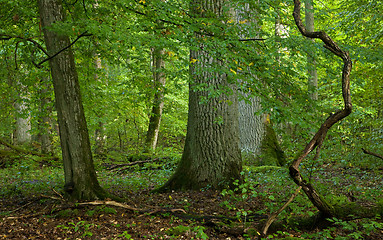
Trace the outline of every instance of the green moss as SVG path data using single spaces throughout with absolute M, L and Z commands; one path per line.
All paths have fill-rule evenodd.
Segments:
M 250 167 L 252 172 L 255 173 L 265 173 L 269 171 L 272 171 L 281 169 L 284 167 L 276 166 L 259 166 L 255 167 Z
M 382 202 L 380 206 L 378 201 L 376 205 L 366 206 L 360 204 L 356 202 L 350 202 L 346 196 L 342 195 L 338 196 L 331 195 L 326 197 L 328 201 L 327 203 L 332 207 L 333 215 L 334 217 L 342 219 L 346 219 L 356 217 L 368 218 L 373 217 L 379 214 L 383 213 L 383 200 L 381 200 Z
M 265 136 L 262 143 L 261 149 L 262 155 L 261 153 L 263 164 L 261 165 L 269 165 L 282 166 L 286 164 L 286 157 L 279 144 L 274 129 L 273 131 L 272 124 L 270 123 L 266 123 L 265 126 Z

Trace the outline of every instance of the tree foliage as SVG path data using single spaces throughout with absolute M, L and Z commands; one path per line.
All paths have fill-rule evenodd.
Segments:
M 106 149 L 130 154 L 142 152 L 144 140 L 155 90 L 152 80 L 150 50 L 157 45 L 165 49 L 166 72 L 165 103 L 158 151 L 181 151 L 186 133 L 188 83 L 189 79 L 189 66 L 195 60 L 189 58 L 189 50 L 198 48 L 199 40 L 194 37 L 196 33 L 204 34 L 208 40 L 204 43 L 204 47 L 214 53 L 214 57 L 219 59 L 224 55 L 225 64 L 221 66 L 211 66 L 210 70 L 227 74 L 236 87 L 262 99 L 263 107 L 257 114 L 269 113 L 287 157 L 291 161 L 299 148 L 329 115 L 341 106 L 339 92 L 340 63 L 318 42 L 312 44 L 300 37 L 292 18 L 292 2 L 285 0 L 274 1 L 266 0 L 257 2 L 246 0 L 232 0 L 228 8 L 234 9 L 247 4 L 252 11 L 242 11 L 241 21 L 236 21 L 229 16 L 219 19 L 212 19 L 207 16 L 195 17 L 189 10 L 190 1 L 144 1 L 120 0 L 116 1 L 62 1 L 69 19 L 52 27 L 53 31 L 70 36 L 72 42 L 78 39 L 73 45 L 88 126 L 92 145 L 96 142 L 94 133 L 102 121 L 106 140 Z M 377 151 L 381 150 L 382 133 L 380 128 L 382 124 L 382 43 L 383 37 L 380 1 L 338 1 L 314 1 L 315 21 L 317 28 L 327 31 L 341 47 L 349 51 L 354 63 L 352 92 L 354 105 L 354 113 L 329 133 L 330 146 L 323 148 L 323 162 L 339 162 L 343 164 L 361 164 L 359 159 L 363 158 L 367 164 L 379 165 L 373 158 L 363 157 L 359 147 L 365 147 Z M 47 65 L 41 62 L 47 59 L 35 2 L 28 0 L 15 1 L 1 0 L 0 58 L 1 64 L 0 77 L 8 80 L 0 82 L 1 102 L 0 116 L 1 120 L 0 135 L 11 140 L 17 113 L 12 106 L 18 100 L 15 79 L 25 85 L 30 96 L 27 111 L 31 114 L 32 132 L 36 136 L 39 130 L 37 120 L 42 117 L 39 108 L 42 89 L 47 87 L 41 82 L 48 76 Z M 308 95 L 306 64 L 306 54 L 315 51 L 318 75 L 318 101 L 311 101 Z M 210 89 L 205 101 L 230 92 L 227 88 Z M 275 35 L 275 22 L 278 17 L 282 25 L 282 36 Z M 101 59 L 102 69 L 94 68 L 95 55 Z M 57 132 L 52 130 L 56 153 L 58 146 Z M 195 90 L 207 88 L 203 83 L 195 86 Z M 55 131 L 56 124 L 54 120 L 49 127 Z M 53 93 L 47 93 L 47 97 L 54 101 Z M 99 75 L 99 81 L 94 78 L 95 72 Z M 56 112 L 54 108 L 52 118 L 56 119 Z M 254 72 L 260 80 L 254 78 Z

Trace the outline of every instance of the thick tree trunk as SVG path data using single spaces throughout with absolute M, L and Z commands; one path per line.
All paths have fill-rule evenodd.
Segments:
M 268 115 L 264 114 L 257 115 L 256 113 L 261 109 L 261 103 L 259 98 L 254 97 L 250 99 L 251 104 L 249 104 L 244 101 L 239 101 L 239 120 L 240 142 L 240 147 L 244 161 L 248 164 L 261 165 L 272 165 L 281 166 L 285 164 L 285 156 L 280 146 Z
M 250 97 L 250 95 L 244 92 L 240 93 L 251 102 L 250 104 L 243 100 L 239 102 L 238 106 L 239 112 L 239 123 L 240 147 L 243 159 L 246 164 L 263 165 L 283 165 L 285 162 L 284 154 L 280 147 L 273 129 L 267 114 L 257 114 L 262 108 L 262 103 L 260 97 Z M 258 25 L 257 12 L 254 10 L 250 9 L 248 4 L 246 4 L 236 11 L 236 18 L 237 22 L 244 21 L 243 16 L 246 16 L 248 12 L 253 22 Z M 250 38 L 252 37 L 245 34 L 239 37 L 242 38 Z M 259 25 L 256 27 L 260 29 Z M 258 81 L 262 81 L 260 78 Z
M 222 188 L 226 187 L 236 179 L 241 179 L 240 173 L 242 169 L 241 162 L 241 157 L 239 147 L 238 112 L 237 96 L 233 90 L 231 94 L 221 94 L 216 97 L 209 97 L 212 91 L 231 89 L 226 74 L 216 70 L 216 68 L 223 68 L 223 62 L 216 59 L 204 44 L 201 36 L 197 35 L 197 41 L 201 42 L 198 50 L 191 50 L 191 64 L 190 69 L 191 81 L 189 95 L 189 107 L 187 133 L 183 155 L 178 167 L 174 175 L 169 180 L 159 191 L 178 189 L 199 189 L 203 187 L 209 186 L 213 188 Z M 198 16 L 207 17 L 203 14 L 209 14 L 209 16 L 219 17 L 223 14 L 222 10 L 225 9 L 225 0 L 219 0 L 214 1 L 206 0 L 198 0 L 191 3 L 192 14 Z M 208 90 L 196 89 L 204 84 Z
M 104 198 L 106 194 L 97 181 L 96 173 L 94 168 L 88 132 L 81 98 L 77 72 L 75 66 L 74 57 L 70 47 L 53 58 L 49 61 L 55 93 L 56 105 L 57 110 L 64 167 L 65 179 L 65 189 L 71 200 L 87 200 Z M 70 44 L 69 37 L 55 32 L 49 29 L 53 23 L 64 21 L 64 11 L 60 0 L 38 0 L 39 11 L 46 45 L 49 54 L 52 55 L 58 52 Z
M 265 128 L 264 124 L 267 117 L 263 114 L 257 115 L 254 114 L 261 110 L 260 99 L 255 97 L 250 98 L 251 104 L 246 103 L 245 100 L 239 101 L 239 120 L 240 142 L 240 148 L 242 152 L 247 154 L 251 154 L 255 156 L 261 154 L 261 148 L 262 140 L 265 134 Z
M 145 151 L 148 152 L 153 151 L 156 149 L 158 138 L 160 126 L 164 104 L 164 89 L 166 82 L 166 78 L 164 72 L 165 62 L 163 58 L 164 53 L 164 49 L 156 47 L 152 51 L 152 56 L 153 60 L 152 65 L 153 70 L 154 90 L 155 91 L 152 109 L 149 121 L 149 124 L 145 142 Z
M 318 80 L 317 71 L 316 67 L 315 52 L 314 52 L 311 47 L 307 54 L 307 58 L 308 80 L 308 86 L 309 96 L 310 96 L 312 100 L 318 100 L 318 92 L 317 94 Z M 314 32 L 314 15 L 313 0 L 305 0 L 305 22 L 307 31 L 312 32 Z M 310 39 L 308 40 L 314 42 L 314 39 Z

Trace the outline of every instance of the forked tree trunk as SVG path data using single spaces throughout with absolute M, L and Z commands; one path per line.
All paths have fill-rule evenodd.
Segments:
M 223 188 L 237 179 L 241 179 L 241 157 L 239 147 L 237 96 L 235 92 L 231 94 L 222 94 L 217 97 L 209 97 L 210 90 L 227 89 L 231 87 L 228 82 L 227 75 L 216 70 L 215 68 L 223 67 L 223 63 L 217 60 L 203 43 L 202 36 L 198 35 L 195 40 L 201 42 L 197 50 L 191 50 L 190 55 L 191 60 L 190 71 L 191 81 L 189 95 L 189 107 L 187 133 L 184 150 L 181 161 L 175 173 L 169 180 L 159 191 L 178 189 L 199 189 L 203 187 L 209 186 L 213 188 Z M 191 2 L 192 14 L 202 17 L 212 16 L 217 17 L 222 16 L 226 1 L 224 0 L 199 0 Z M 195 89 L 205 83 L 207 90 Z M 206 100 L 201 103 L 202 99 Z
M 99 185 L 94 167 L 86 122 L 81 98 L 77 72 L 75 67 L 74 56 L 70 47 L 60 53 L 49 61 L 54 88 L 56 103 L 63 160 L 64 164 L 65 182 L 65 189 L 68 195 L 71 200 L 87 200 L 104 198 L 107 194 Z M 59 33 L 50 30 L 52 24 L 64 21 L 65 16 L 61 0 L 38 0 L 38 4 L 45 41 L 49 55 L 51 56 L 70 45 L 69 37 Z
M 150 116 L 148 129 L 145 142 L 145 152 L 155 151 L 157 145 L 160 126 L 164 104 L 164 88 L 166 83 L 166 79 L 164 71 L 165 63 L 164 58 L 164 49 L 159 48 L 155 46 L 152 51 L 152 63 L 154 87 L 154 91 L 155 91 L 152 109 Z

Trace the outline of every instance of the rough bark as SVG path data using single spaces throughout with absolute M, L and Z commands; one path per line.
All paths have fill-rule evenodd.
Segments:
M 334 216 L 336 211 L 334 207 L 326 202 L 320 194 L 315 190 L 313 186 L 304 179 L 299 170 L 299 166 L 306 156 L 316 148 L 317 151 L 314 160 L 318 157 L 321 146 L 329 129 L 336 123 L 346 117 L 351 113 L 352 109 L 350 89 L 350 78 L 349 78 L 352 66 L 352 62 L 348 53 L 348 52 L 341 50 L 337 44 L 323 31 L 317 32 L 311 32 L 306 29 L 302 22 L 300 14 L 301 4 L 300 0 L 294 0 L 294 10 L 293 14 L 296 25 L 303 36 L 310 38 L 319 38 L 325 45 L 323 46 L 334 54 L 342 59 L 344 64 L 342 74 L 342 93 L 344 104 L 344 108 L 340 110 L 328 117 L 300 155 L 294 160 L 289 169 L 290 171 L 290 175 L 296 184 L 302 187 L 303 190 L 313 204 L 326 216 Z
M 285 164 L 286 159 L 277 139 L 276 135 L 269 118 L 266 114 L 257 115 L 256 113 L 260 110 L 261 101 L 256 97 L 250 98 L 251 104 L 249 104 L 244 101 L 239 101 L 239 120 L 240 142 L 240 147 L 244 161 L 248 164 L 253 164 L 261 166 L 272 165 L 281 166 Z
M 189 107 L 187 133 L 183 155 L 178 167 L 175 173 L 163 187 L 158 190 L 162 191 L 176 189 L 199 189 L 203 187 L 221 188 L 226 187 L 234 180 L 241 179 L 240 173 L 242 169 L 241 162 L 241 157 L 239 147 L 237 96 L 233 90 L 231 94 L 224 94 L 222 93 L 218 96 L 210 97 L 211 91 L 224 90 L 228 90 L 231 88 L 227 78 L 227 74 L 218 71 L 214 71 L 214 68 L 222 68 L 224 63 L 218 60 L 204 43 L 201 35 L 196 34 L 196 40 L 200 44 L 197 48 L 193 48 L 190 53 L 191 62 L 190 69 L 191 81 L 189 95 Z M 217 18 L 222 16 L 224 7 L 226 1 L 222 0 L 199 0 L 191 2 L 191 13 L 198 17 L 212 17 Z M 205 84 L 206 89 L 197 89 L 201 84 Z
M 245 100 L 239 101 L 239 120 L 240 142 L 240 148 L 243 153 L 250 154 L 256 156 L 261 154 L 261 146 L 263 137 L 266 133 L 264 123 L 266 119 L 266 115 L 262 114 L 258 115 L 256 113 L 261 110 L 260 102 L 259 98 L 253 97 L 250 100 L 251 104 L 246 103 Z
M 148 152 L 153 151 L 156 149 L 158 138 L 160 126 L 164 104 L 164 88 L 166 83 L 166 79 L 164 71 L 165 63 L 163 58 L 164 54 L 164 49 L 159 48 L 155 46 L 152 51 L 152 67 L 153 71 L 154 91 L 155 91 L 152 109 L 150 116 L 148 129 L 145 142 L 145 151 Z
M 309 48 L 307 55 L 307 59 L 308 79 L 308 87 L 309 95 L 312 100 L 318 100 L 318 95 L 317 91 L 318 83 L 318 79 L 316 66 L 315 53 L 312 49 L 313 48 Z M 306 27 L 308 32 L 314 32 L 314 15 L 313 0 L 305 0 L 305 21 Z M 314 42 L 314 39 L 308 39 L 313 42 Z
M 100 186 L 97 180 L 96 173 L 94 168 L 88 132 L 81 98 L 77 72 L 75 66 L 74 57 L 71 48 L 60 51 L 70 45 L 70 40 L 68 36 L 50 30 L 50 26 L 55 23 L 63 21 L 65 17 L 64 11 L 60 0 L 38 0 L 38 4 L 43 32 L 47 49 L 50 56 L 52 56 L 59 51 L 59 54 L 49 60 L 55 95 L 57 111 L 65 177 L 65 189 L 68 195 L 71 200 L 81 200 L 100 199 L 105 197 L 106 193 Z
M 252 96 L 245 92 L 241 92 L 242 96 L 248 99 L 250 103 L 243 100 L 239 102 L 238 106 L 239 112 L 239 117 L 240 147 L 243 159 L 246 164 L 263 165 L 284 165 L 285 161 L 285 158 L 277 140 L 275 132 L 272 127 L 267 114 L 257 114 L 262 108 L 261 98 Z M 252 22 L 254 22 L 257 28 L 259 29 L 256 11 L 249 8 L 249 4 L 244 4 L 240 9 L 236 10 L 236 21 L 239 22 L 244 21 L 243 16 L 249 14 Z M 249 38 L 252 37 L 245 34 L 239 37 L 242 38 Z M 258 81 L 262 81 L 260 78 Z

